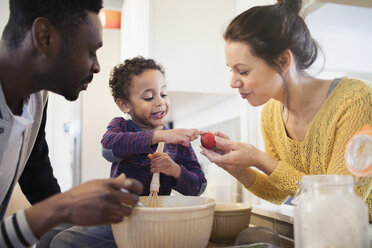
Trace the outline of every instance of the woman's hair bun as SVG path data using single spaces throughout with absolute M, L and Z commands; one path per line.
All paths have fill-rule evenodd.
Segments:
M 291 12 L 295 14 L 299 14 L 300 11 L 302 7 L 302 0 L 278 0 L 277 3 L 279 6 L 284 8 L 288 11 L 286 12 Z

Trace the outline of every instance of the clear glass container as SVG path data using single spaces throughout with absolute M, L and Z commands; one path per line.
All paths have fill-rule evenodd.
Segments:
M 352 176 L 342 175 L 309 175 L 303 177 L 300 183 L 298 192 L 292 202 L 294 206 L 294 225 L 295 247 L 305 248 L 309 247 L 314 248 L 326 248 L 330 247 L 341 248 L 364 248 L 369 247 L 368 236 L 368 210 L 366 204 L 354 192 L 354 180 Z
M 372 126 L 368 125 L 364 125 L 362 129 L 352 136 L 347 146 L 345 154 L 345 159 L 348 170 L 354 175 L 360 177 L 368 177 L 372 175 Z

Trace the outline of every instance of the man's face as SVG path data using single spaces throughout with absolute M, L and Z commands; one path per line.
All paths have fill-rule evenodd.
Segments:
M 93 74 L 100 72 L 100 66 L 95 52 L 102 46 L 102 27 L 97 15 L 94 13 L 88 12 L 87 20 L 83 21 L 77 29 L 74 36 L 62 41 L 61 48 L 55 59 L 55 63 L 52 70 L 54 74 L 52 82 L 48 82 L 48 90 L 64 96 L 68 100 L 72 101 L 78 98 L 80 91 L 87 89 L 88 85 L 93 79 Z

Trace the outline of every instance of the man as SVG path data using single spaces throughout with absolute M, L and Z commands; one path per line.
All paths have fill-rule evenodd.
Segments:
M 119 222 L 132 211 L 130 206 L 134 206 L 143 187 L 138 181 L 127 179 L 122 175 L 114 179 L 93 180 L 73 188 L 65 193 L 61 193 L 50 164 L 44 130 L 46 119 L 47 90 L 64 96 L 68 100 L 77 100 L 80 91 L 86 90 L 95 73 L 99 73 L 100 67 L 95 53 L 102 45 L 102 29 L 97 15 L 102 6 L 102 0 L 10 0 L 10 17 L 0 42 L 0 212 L 1 220 L 0 247 L 27 247 L 33 245 L 46 233 L 53 228 L 63 223 L 85 226 L 106 224 Z M 32 205 L 32 207 L 20 211 L 3 221 L 3 217 L 14 187 L 18 180 L 22 190 Z M 120 188 L 127 188 L 131 193 L 123 193 Z

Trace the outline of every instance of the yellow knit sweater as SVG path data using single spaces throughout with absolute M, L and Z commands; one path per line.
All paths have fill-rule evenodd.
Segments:
M 303 141 L 297 141 L 293 140 L 287 136 L 281 113 L 281 103 L 275 100 L 270 100 L 264 107 L 262 113 L 262 131 L 265 144 L 265 150 L 268 155 L 279 161 L 278 166 L 270 176 L 256 171 L 256 180 L 252 186 L 247 189 L 259 197 L 277 204 L 280 204 L 285 201 L 288 195 L 293 196 L 297 190 L 297 182 L 301 181 L 302 175 L 336 174 L 343 175 L 350 174 L 346 167 L 344 157 L 346 147 L 349 140 L 364 124 L 368 124 L 372 125 L 372 90 L 371 86 L 359 80 L 351 79 L 344 77 L 333 90 L 317 113 L 309 127 Z M 363 185 L 355 187 L 356 194 L 366 201 L 369 211 L 369 217 L 372 221 L 372 198 L 371 194 L 372 184 L 372 178 L 363 180 Z

